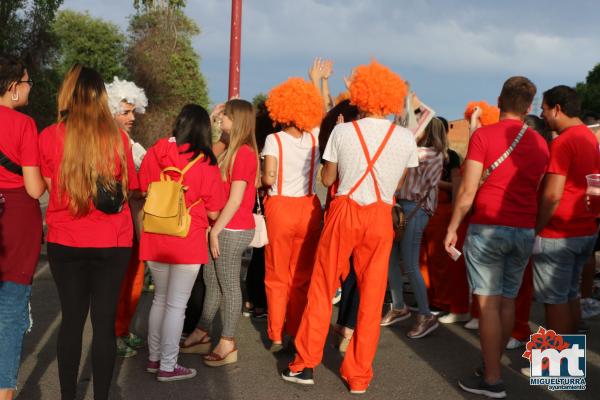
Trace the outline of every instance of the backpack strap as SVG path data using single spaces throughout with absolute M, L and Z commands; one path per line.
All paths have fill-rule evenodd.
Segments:
M 179 174 L 179 178 L 176 182 L 182 183 L 184 174 L 200 159 L 204 156 L 202 153 L 195 158 L 191 161 L 182 169 L 175 167 L 167 167 L 162 170 L 160 177 L 161 181 L 170 181 L 172 180 L 170 176 L 166 175 L 166 172 L 175 172 Z

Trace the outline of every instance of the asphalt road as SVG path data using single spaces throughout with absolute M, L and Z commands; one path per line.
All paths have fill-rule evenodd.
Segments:
M 292 399 L 331 400 L 351 397 L 338 373 L 342 358 L 332 344 L 332 335 L 328 338 L 323 363 L 315 371 L 316 384 L 312 387 L 303 387 L 285 382 L 278 375 L 294 355 L 290 352 L 274 356 L 267 349 L 266 323 L 255 323 L 241 316 L 238 333 L 239 362 L 235 364 L 215 369 L 204 366 L 198 355 L 181 355 L 179 361 L 182 365 L 198 369 L 198 374 L 194 379 L 178 382 L 160 383 L 144 370 L 148 351 L 143 348 L 135 358 L 117 360 L 110 400 L 232 399 L 249 400 Z M 415 320 L 410 319 L 390 328 L 382 328 L 378 350 L 374 364 L 374 378 L 364 399 L 476 399 L 482 397 L 468 394 L 458 388 L 457 380 L 471 373 L 480 362 L 478 333 L 464 329 L 461 324 L 444 325 L 425 338 L 413 340 L 405 336 Z M 47 265 L 46 257 L 43 253 L 33 284 L 32 299 L 33 330 L 25 337 L 17 400 L 60 400 L 60 391 L 56 358 L 56 342 L 60 319 L 60 307 L 55 285 Z M 503 374 L 509 398 L 517 399 L 600 399 L 600 316 L 588 321 L 590 328 L 587 337 L 587 390 L 583 392 L 553 392 L 529 385 L 528 379 L 518 371 L 528 364 L 519 350 L 507 351 L 503 359 Z M 91 326 L 88 318 L 84 334 L 78 399 L 93 399 L 91 363 Z M 152 297 L 152 293 L 144 293 L 133 323 L 133 331 L 145 336 L 147 332 L 147 319 Z M 534 332 L 543 318 L 543 310 L 539 304 L 534 304 L 530 324 Z M 318 196 L 324 198 L 324 189 L 319 185 Z M 47 198 L 43 197 L 41 203 L 44 212 Z M 334 318 L 338 310 L 334 307 Z
M 216 369 L 205 367 L 197 355 L 180 355 L 180 364 L 198 369 L 198 374 L 194 379 L 178 382 L 160 383 L 144 370 L 148 350 L 142 349 L 135 358 L 117 360 L 110 399 L 154 400 L 179 399 L 296 399 L 327 400 L 349 398 L 348 392 L 338 373 L 341 357 L 331 344 L 331 334 L 327 344 L 323 364 L 315 370 L 316 384 L 312 387 L 302 387 L 282 381 L 278 374 L 292 357 L 291 352 L 275 356 L 267 350 L 266 323 L 253 323 L 249 318 L 241 317 L 238 335 L 239 363 Z M 412 319 L 391 328 L 383 328 L 374 367 L 375 376 L 364 399 L 442 399 L 479 398 L 461 391 L 456 384 L 458 379 L 472 372 L 480 360 L 477 333 L 463 329 L 461 324 L 444 325 L 426 338 L 415 340 L 408 339 L 405 335 L 412 323 Z M 56 288 L 43 255 L 33 286 L 32 307 L 34 323 L 32 332 L 25 339 L 17 400 L 60 400 L 56 358 L 56 341 L 60 320 L 60 311 Z M 509 396 L 515 399 L 599 399 L 600 393 L 600 317 L 589 321 L 591 328 L 587 337 L 587 379 L 588 389 L 584 392 L 552 392 L 529 385 L 528 379 L 519 373 L 520 368 L 527 365 L 519 350 L 508 351 L 503 360 L 503 373 Z M 84 334 L 84 344 L 79 382 L 79 399 L 92 399 L 91 360 L 91 327 L 88 320 Z M 144 293 L 134 323 L 134 331 L 143 335 L 147 332 L 147 319 L 152 293 Z M 532 327 L 536 326 L 533 321 L 540 321 L 541 307 L 535 304 L 532 317 Z

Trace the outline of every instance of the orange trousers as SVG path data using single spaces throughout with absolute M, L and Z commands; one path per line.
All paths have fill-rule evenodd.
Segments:
M 515 322 L 511 336 L 519 341 L 528 342 L 532 333 L 529 324 L 529 320 L 533 299 L 533 294 L 534 290 L 533 285 L 533 271 L 531 261 L 529 261 L 524 272 L 522 283 L 515 301 Z M 479 318 L 480 311 L 474 294 L 471 309 L 471 314 L 473 318 Z
M 427 288 L 429 301 L 431 305 L 442 310 L 458 314 L 469 312 L 469 286 L 467 278 L 464 257 L 460 257 L 457 261 L 453 261 L 445 251 L 444 242 L 446 232 L 452 213 L 452 206 L 449 196 L 441 190 L 438 205 L 423 234 L 420 257 L 420 269 Z M 458 241 L 456 247 L 462 249 L 466 234 L 467 224 L 462 223 L 458 231 Z
M 121 285 L 120 294 L 115 323 L 115 333 L 117 337 L 121 337 L 129 335 L 129 328 L 134 315 L 142 292 L 144 280 L 144 262 L 139 260 L 139 242 L 134 238 L 129 266 Z
M 349 274 L 349 260 L 352 255 L 360 299 L 356 327 L 340 370 L 342 376 L 353 390 L 366 389 L 373 376 L 372 364 L 379 341 L 381 312 L 386 289 L 389 259 L 393 238 L 391 214 L 391 205 L 379 202 L 366 206 L 362 206 L 342 195 L 331 202 L 319 243 L 308 295 L 308 302 L 295 340 L 296 352 L 295 360 L 290 364 L 290 369 L 296 372 L 306 368 L 313 368 L 321 362 L 326 338 L 328 334 L 332 310 L 332 298 L 340 283 Z
M 295 337 L 305 308 L 307 295 L 320 233 L 322 216 L 321 205 L 316 196 L 292 197 L 278 195 L 269 197 L 265 202 L 265 214 L 269 243 L 265 248 L 265 290 L 267 299 L 268 315 L 268 336 L 273 341 L 282 341 L 284 331 L 290 337 Z

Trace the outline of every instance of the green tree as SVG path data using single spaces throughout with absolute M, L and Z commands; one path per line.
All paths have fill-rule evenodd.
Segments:
M 588 74 L 585 82 L 581 82 L 576 85 L 576 89 L 582 99 L 582 108 L 586 111 L 592 111 L 600 113 L 600 64 L 599 62 Z
M 36 121 L 40 129 L 53 122 L 56 115 L 55 104 L 56 92 L 61 78 L 49 67 L 56 54 L 56 39 L 51 29 L 51 25 L 55 18 L 56 12 L 64 0 L 0 0 L 0 48 L 3 53 L 15 55 L 24 59 L 28 67 L 28 71 L 35 84 L 29 98 L 29 104 L 23 111 L 32 116 Z
M 128 74 L 125 64 L 125 46 L 126 40 L 125 36 L 116 25 L 98 18 L 93 18 L 87 13 L 80 13 L 70 10 L 59 11 L 52 27 L 58 42 L 58 56 L 55 62 L 55 70 L 62 77 L 74 63 L 79 63 L 97 70 L 102 76 L 105 81 L 111 81 L 114 76 L 125 78 Z
M 206 82 L 199 69 L 199 57 L 192 47 L 191 39 L 200 33 L 199 27 L 183 13 L 184 0 L 135 0 L 137 12 L 130 21 L 129 32 L 130 40 L 127 51 L 127 63 L 133 80 L 146 91 L 149 101 L 146 113 L 139 118 L 133 133 L 134 138 L 147 146 L 152 144 L 158 138 L 167 135 L 171 130 L 175 118 L 184 104 L 194 103 L 207 107 L 209 103 Z
M 262 104 L 267 100 L 267 94 L 260 92 L 254 96 L 252 100 L 252 105 L 253 103 L 254 107 L 257 107 Z

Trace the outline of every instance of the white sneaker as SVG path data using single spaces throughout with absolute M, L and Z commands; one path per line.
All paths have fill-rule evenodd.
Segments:
M 441 323 L 447 324 L 459 322 L 465 322 L 470 320 L 470 313 L 463 313 L 459 314 L 453 313 L 449 313 L 437 319 Z
M 507 351 L 508 350 L 512 350 L 517 349 L 524 346 L 525 344 L 525 342 L 520 341 L 516 339 L 513 337 L 512 336 L 506 346 Z
M 464 326 L 467 329 L 474 330 L 478 330 L 479 328 L 479 319 L 477 318 L 472 318 L 471 320 L 467 322 Z

